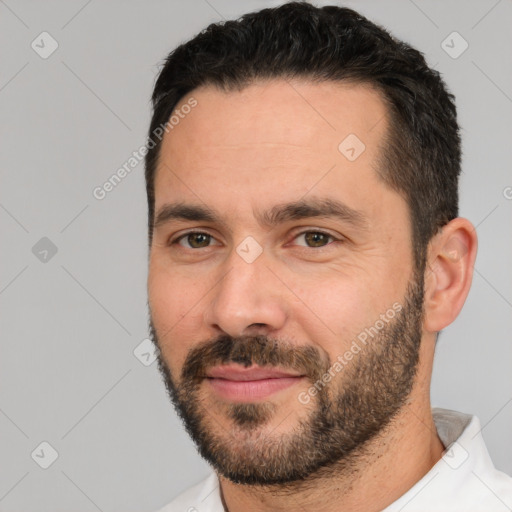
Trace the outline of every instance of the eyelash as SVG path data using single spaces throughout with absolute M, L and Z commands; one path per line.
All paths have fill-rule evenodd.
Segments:
M 343 239 L 337 238 L 331 234 L 325 231 L 321 230 L 313 230 L 309 229 L 298 233 L 293 237 L 293 241 L 300 236 L 310 233 L 321 234 L 326 236 L 333 240 L 326 245 L 318 247 L 298 246 L 304 249 L 314 249 L 318 252 L 323 250 L 330 246 L 334 242 L 343 242 Z M 192 234 L 200 234 L 210 236 L 213 240 L 215 237 L 206 232 L 200 231 L 190 231 L 181 235 L 173 240 L 170 240 L 168 244 L 169 246 L 178 245 L 181 240 Z M 204 248 L 194 248 L 182 247 L 185 249 L 196 251 L 207 248 L 212 247 L 210 245 Z

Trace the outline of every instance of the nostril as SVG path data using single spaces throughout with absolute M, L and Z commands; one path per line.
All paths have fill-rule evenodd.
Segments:
M 257 328 L 266 327 L 266 324 L 262 323 L 254 323 L 249 326 L 249 329 L 254 327 Z

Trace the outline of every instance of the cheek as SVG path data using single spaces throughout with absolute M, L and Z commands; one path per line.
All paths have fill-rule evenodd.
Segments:
M 304 283 L 296 289 L 296 294 L 302 300 L 295 310 L 296 321 L 306 333 L 307 338 L 328 354 L 332 361 L 349 346 L 353 338 L 374 314 L 371 303 L 368 299 L 368 291 L 359 285 L 340 281 L 329 280 L 328 285 L 322 288 L 311 287 Z
M 330 359 L 334 362 L 338 356 L 342 356 L 365 329 L 370 328 L 380 319 L 380 315 L 386 313 L 397 299 L 392 289 L 388 289 L 384 282 L 359 274 L 359 276 L 337 280 L 332 276 L 323 287 L 318 288 L 318 280 L 314 287 L 312 283 L 304 282 L 295 288 L 296 293 L 302 302 L 297 305 L 294 314 L 298 323 L 304 331 L 307 338 L 321 349 L 329 354 Z
M 174 372 L 182 365 L 194 341 L 198 337 L 200 310 L 201 287 L 189 280 L 185 280 L 177 275 L 166 271 L 159 271 L 155 268 L 150 268 L 148 279 L 148 296 L 152 319 L 164 358 Z

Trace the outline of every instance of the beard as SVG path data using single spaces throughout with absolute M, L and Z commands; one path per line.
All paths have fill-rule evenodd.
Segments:
M 278 407 L 274 402 L 225 403 L 208 401 L 203 392 L 207 370 L 221 364 L 237 363 L 245 366 L 278 367 L 299 372 L 313 384 L 321 381 L 333 364 L 326 352 L 314 346 L 299 346 L 265 336 L 247 336 L 233 337 L 226 335 L 202 343 L 189 350 L 178 381 L 163 358 L 154 324 L 150 315 L 150 332 L 156 347 L 158 366 L 170 398 L 188 433 L 196 445 L 200 454 L 220 474 L 235 483 L 261 486 L 284 485 L 321 476 L 336 468 L 355 468 L 369 442 L 388 426 L 404 406 L 412 389 L 418 365 L 423 315 L 423 276 L 417 272 L 409 283 L 402 308 L 341 371 L 337 376 L 321 387 L 306 405 L 301 401 L 299 417 L 290 432 L 276 433 L 278 425 L 271 429 Z M 222 423 L 213 417 L 212 412 L 222 415 Z

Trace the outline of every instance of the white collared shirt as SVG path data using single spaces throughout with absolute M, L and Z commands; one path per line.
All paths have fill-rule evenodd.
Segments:
M 512 478 L 494 467 L 482 437 L 480 423 L 477 417 L 435 407 L 432 412 L 439 438 L 447 448 L 443 456 L 425 476 L 396 501 L 387 507 L 381 512 L 512 512 Z M 224 512 L 220 494 L 219 483 L 216 474 L 212 473 L 209 477 L 180 495 L 158 512 Z

